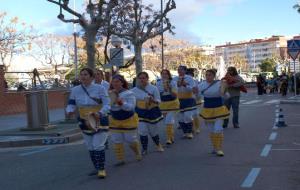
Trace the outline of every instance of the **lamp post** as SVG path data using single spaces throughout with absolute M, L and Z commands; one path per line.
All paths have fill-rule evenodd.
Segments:
M 161 34 L 161 55 L 162 69 L 164 69 L 164 36 L 163 32 L 164 34 L 163 29 L 163 18 L 161 24 L 161 29 L 162 33 Z M 161 0 L 161 15 L 163 15 L 163 0 Z
M 78 57 L 77 50 L 77 36 L 76 23 L 73 24 L 73 28 L 74 44 L 74 56 L 75 72 L 75 79 L 78 79 L 78 59 L 77 55 Z M 73 0 L 73 3 L 74 11 L 76 11 L 76 3 L 75 5 L 76 0 Z M 75 15 L 74 18 L 75 20 Z

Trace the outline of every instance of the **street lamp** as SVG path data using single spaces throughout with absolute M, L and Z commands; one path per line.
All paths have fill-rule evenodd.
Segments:
M 161 57 L 162 65 L 162 69 L 164 69 L 164 36 L 163 32 L 164 34 L 163 29 L 163 18 L 161 24 L 161 29 L 162 33 L 161 34 Z M 161 0 L 161 17 L 163 14 L 163 0 Z
M 77 36 L 76 23 L 73 24 L 73 28 L 74 44 L 74 56 L 75 72 L 75 79 L 78 79 L 78 61 L 77 54 L 78 56 L 77 51 Z M 76 3 L 75 5 L 76 0 L 73 0 L 73 8 L 75 12 L 76 10 Z M 72 17 L 75 19 L 75 16 Z

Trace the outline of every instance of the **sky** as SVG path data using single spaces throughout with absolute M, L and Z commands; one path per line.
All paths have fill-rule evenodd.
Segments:
M 176 38 L 183 39 L 199 44 L 212 45 L 221 45 L 227 42 L 238 42 L 238 41 L 269 37 L 273 35 L 296 35 L 300 33 L 300 15 L 292 6 L 298 2 L 297 0 L 176 0 L 177 8 L 170 15 L 171 20 L 175 27 Z M 72 34 L 73 30 L 72 24 L 64 23 L 57 19 L 59 8 L 55 5 L 44 0 L 0 0 L 0 12 L 3 11 L 7 12 L 9 17 L 18 16 L 20 20 L 32 25 L 39 33 L 51 33 L 64 35 L 68 35 Z M 150 2 L 159 7 L 160 0 L 144 0 L 144 2 Z M 83 0 L 76 0 L 78 10 Z M 71 3 L 75 0 L 69 0 Z

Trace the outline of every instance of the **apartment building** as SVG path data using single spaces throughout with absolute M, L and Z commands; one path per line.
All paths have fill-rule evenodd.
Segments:
M 236 43 L 227 43 L 224 45 L 216 46 L 215 51 L 215 55 L 218 57 L 223 56 L 226 65 L 234 65 L 234 60 L 235 62 L 237 56 L 240 59 L 244 59 L 252 71 L 258 71 L 258 66 L 264 59 L 268 58 L 277 57 L 281 59 L 286 59 L 287 55 L 286 50 L 287 52 L 287 38 L 283 36 L 271 36 L 273 37 L 262 39 L 254 39 L 247 41 Z

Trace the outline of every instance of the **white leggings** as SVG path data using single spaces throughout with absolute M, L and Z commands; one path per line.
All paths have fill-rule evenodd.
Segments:
M 116 144 L 127 142 L 127 143 L 131 143 L 136 142 L 138 141 L 137 136 L 137 132 L 135 131 L 131 132 L 112 132 L 111 135 L 112 142 Z
M 88 135 L 83 133 L 83 138 L 87 147 L 88 150 L 90 151 L 97 150 L 95 151 L 100 151 L 105 149 L 105 144 L 107 140 L 108 136 L 108 132 L 99 132 L 97 133 L 92 135 Z
M 179 112 L 178 115 L 178 121 L 181 122 L 185 123 L 189 123 L 193 122 L 193 120 L 194 110 L 190 110 L 192 111 Z
M 211 132 L 214 133 L 222 133 L 223 131 L 223 119 L 217 119 L 214 121 L 205 121 L 205 125 L 210 128 Z
M 144 122 L 139 122 L 138 127 L 138 134 L 142 136 L 147 136 L 148 134 L 152 137 L 156 136 L 157 134 L 158 136 L 158 128 L 161 124 L 160 123 L 162 122 L 155 123 L 157 124 L 152 124 Z
M 169 111 L 171 112 L 167 112 L 166 116 L 164 118 L 164 124 L 167 125 L 174 125 L 175 123 L 175 117 L 176 113 L 173 111 Z

